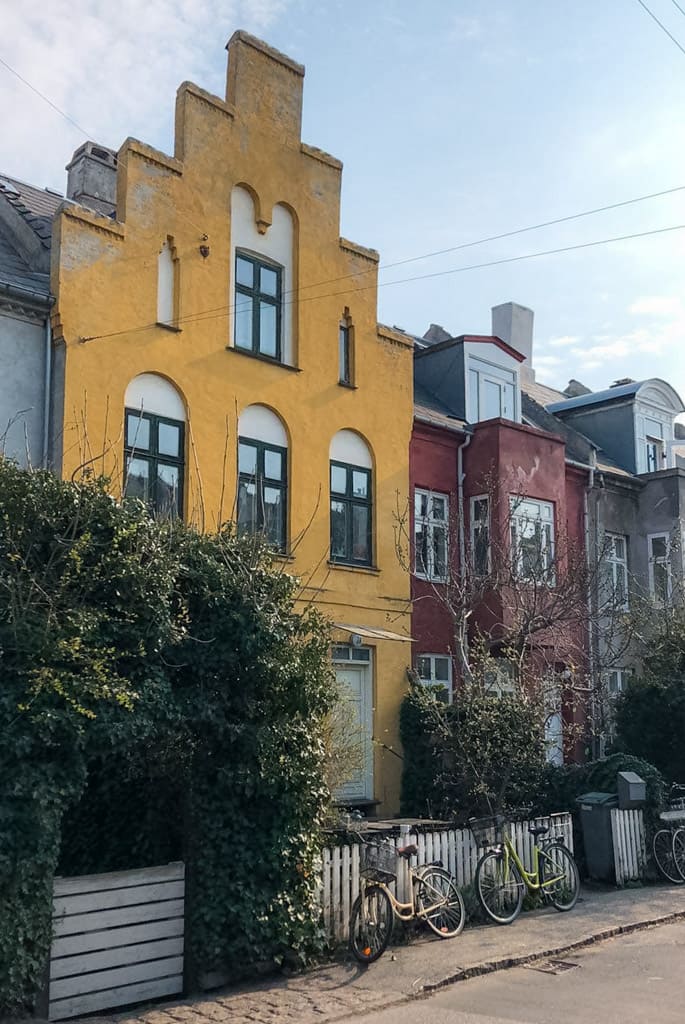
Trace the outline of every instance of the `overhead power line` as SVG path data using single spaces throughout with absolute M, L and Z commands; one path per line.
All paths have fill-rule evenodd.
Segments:
M 636 0 L 645 11 L 671 40 L 685 56 L 685 49 L 677 39 L 656 16 L 643 0 Z M 676 6 L 682 11 L 682 10 L 676 2 Z
M 674 5 L 679 11 L 684 17 L 685 15 L 685 9 L 676 1 L 678 0 L 672 0 L 672 1 Z
M 314 296 L 298 297 L 284 303 L 285 306 L 305 303 L 338 296 L 345 296 L 369 290 L 457 274 L 496 266 L 586 249 L 612 243 L 659 235 L 685 229 L 685 223 L 619 236 L 615 236 L 583 243 L 514 256 L 400 279 L 336 291 Z M 197 312 L 178 319 L 174 324 L 197 323 L 226 316 L 241 306 L 227 305 L 228 306 Z M 135 333 L 157 327 L 157 321 L 80 339 L 85 342 L 110 338 Z

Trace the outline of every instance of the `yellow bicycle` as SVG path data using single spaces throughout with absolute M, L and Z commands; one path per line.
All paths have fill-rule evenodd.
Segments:
M 580 886 L 579 872 L 572 855 L 559 836 L 547 836 L 549 825 L 532 825 L 528 831 L 534 838 L 532 872 L 526 870 L 510 838 L 503 815 L 495 815 L 487 818 L 469 819 L 469 826 L 479 846 L 485 849 L 476 866 L 475 885 L 479 901 L 486 914 L 497 924 L 511 924 L 521 911 L 526 889 L 531 895 L 539 891 L 546 902 L 563 912 L 571 910 L 577 902 Z

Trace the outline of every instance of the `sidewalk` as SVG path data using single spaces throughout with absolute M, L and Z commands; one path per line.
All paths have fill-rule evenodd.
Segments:
M 559 956 L 579 947 L 618 934 L 685 917 L 685 887 L 660 886 L 613 891 L 584 890 L 575 909 L 566 915 L 549 909 L 524 914 L 510 926 L 468 926 L 458 938 L 446 941 L 422 936 L 407 945 L 391 947 L 377 963 L 363 969 L 351 961 L 332 964 L 289 979 L 277 978 L 254 986 L 219 990 L 193 999 L 176 1001 L 109 1017 L 89 1018 L 91 1024 L 115 1021 L 119 1024 L 260 1024 L 323 1024 L 399 1003 L 463 979 L 543 957 Z

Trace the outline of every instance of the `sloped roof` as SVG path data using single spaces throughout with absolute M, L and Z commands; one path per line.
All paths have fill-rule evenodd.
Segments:
M 22 215 L 46 248 L 50 249 L 53 217 L 65 197 L 45 189 L 41 189 L 0 173 L 0 194 Z
M 414 415 L 423 422 L 431 424 L 437 427 L 443 427 L 453 431 L 465 430 L 466 426 L 465 422 L 454 415 L 447 406 L 428 390 L 419 384 L 415 382 L 414 393 Z
M 0 282 L 21 290 L 35 293 L 46 298 L 50 295 L 49 278 L 48 274 L 34 272 L 14 249 L 8 239 L 0 231 Z
M 536 402 L 542 406 L 548 406 L 552 403 L 563 402 L 565 399 L 564 393 L 536 381 L 526 382 L 522 384 L 522 389 Z

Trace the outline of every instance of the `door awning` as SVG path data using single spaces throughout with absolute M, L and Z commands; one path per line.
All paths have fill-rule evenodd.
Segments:
M 349 633 L 358 635 L 366 639 L 386 640 L 411 643 L 415 642 L 414 638 L 396 633 L 389 630 L 373 627 L 347 623 L 337 623 L 333 623 L 335 628 L 349 632 Z

